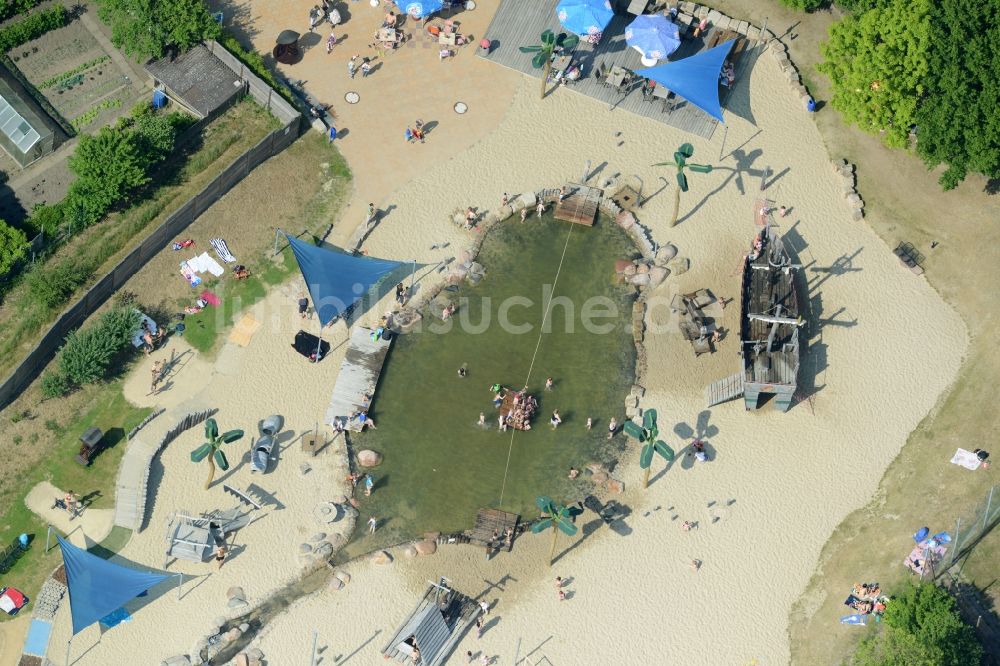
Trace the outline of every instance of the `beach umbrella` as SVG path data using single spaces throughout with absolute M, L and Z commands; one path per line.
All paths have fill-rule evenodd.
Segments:
M 442 0 L 395 0 L 395 3 L 400 10 L 409 15 L 418 19 L 422 19 L 435 12 L 439 11 L 443 8 L 443 4 Z
M 642 55 L 642 65 L 651 66 L 655 65 L 656 61 L 665 59 L 680 46 L 680 39 L 678 26 L 661 15 L 640 15 L 626 28 L 625 33 L 626 43 L 637 50 Z
M 640 468 L 644 470 L 644 488 L 648 488 L 648 481 L 653 458 L 655 453 L 669 463 L 675 459 L 675 452 L 665 443 L 658 439 L 657 415 L 655 409 L 647 409 L 643 415 L 643 425 L 640 426 L 632 421 L 626 421 L 623 425 L 623 430 L 626 435 L 638 440 L 643 446 L 640 452 L 639 460 Z
M 614 14 L 609 0 L 561 0 L 556 8 L 558 18 L 562 26 L 577 35 L 597 37 L 610 22 Z
M 281 32 L 276 39 L 276 43 L 280 45 L 288 45 L 295 44 L 299 38 L 300 34 L 290 29 L 286 29 Z

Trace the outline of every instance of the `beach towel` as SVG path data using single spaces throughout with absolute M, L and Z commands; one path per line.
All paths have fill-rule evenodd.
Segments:
M 840 618 L 840 622 L 843 624 L 860 625 L 864 626 L 866 623 L 866 619 L 864 615 L 858 614 L 852 614 Z
M 197 273 L 208 272 L 214 276 L 218 277 L 224 274 L 224 270 L 221 265 L 205 252 L 195 257 L 188 260 L 188 266 Z
M 193 269 L 189 266 L 188 262 L 180 262 L 180 271 L 185 279 L 189 282 L 190 286 L 195 287 L 199 285 L 202 281 L 200 277 L 198 277 Z
M 976 454 L 959 447 L 950 461 L 952 463 L 973 471 L 980 467 L 981 461 Z
M 132 620 L 130 613 L 123 607 L 121 607 L 116 610 L 101 618 L 99 621 L 102 626 L 108 628 L 112 628 L 123 622 L 128 622 Z
M 216 307 L 220 305 L 221 301 L 215 294 L 210 291 L 205 290 L 200 296 L 200 298 L 209 304 Z
M 231 253 L 224 239 L 220 238 L 215 238 L 210 240 L 210 244 L 214 248 L 216 253 L 224 263 L 233 263 L 237 261 L 236 257 Z

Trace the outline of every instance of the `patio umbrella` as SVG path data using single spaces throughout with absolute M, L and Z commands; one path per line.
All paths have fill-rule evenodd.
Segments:
M 583 36 L 595 36 L 600 34 L 610 22 L 613 17 L 613 11 L 609 0 L 561 0 L 556 8 L 558 18 L 562 26 L 572 33 Z
M 656 61 L 665 59 L 680 46 L 680 39 L 678 26 L 661 15 L 640 15 L 626 28 L 625 33 L 626 43 L 637 50 L 642 55 L 642 65 L 651 66 L 655 65 Z
M 286 29 L 279 34 L 275 42 L 280 45 L 286 45 L 295 44 L 300 36 L 296 31 Z
M 721 122 L 723 118 L 718 95 L 719 78 L 722 67 L 735 41 L 731 40 L 718 46 L 681 60 L 661 64 L 651 68 L 637 70 L 636 74 L 657 82 L 690 102 Z
M 418 19 L 422 19 L 429 15 L 442 9 L 443 5 L 442 0 L 394 0 L 396 5 L 400 10 L 413 17 Z

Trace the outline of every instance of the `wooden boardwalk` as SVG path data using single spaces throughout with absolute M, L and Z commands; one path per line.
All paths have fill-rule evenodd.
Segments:
M 364 396 L 373 396 L 391 342 L 381 338 L 377 341 L 372 340 L 372 329 L 358 326 L 352 330 L 348 346 L 333 392 L 324 422 L 332 426 L 336 418 L 346 419 L 356 412 L 367 412 L 369 405 Z M 361 424 L 357 419 L 347 422 L 347 428 L 354 431 L 361 431 Z
M 557 203 L 554 213 L 555 219 L 571 222 L 587 226 L 593 226 L 596 220 L 598 207 L 603 195 L 603 190 L 575 183 L 570 183 L 566 185 L 567 195 L 561 202 Z
M 599 45 L 582 43 L 573 51 L 574 63 L 581 68 L 582 77 L 564 88 L 588 96 L 606 104 L 609 109 L 622 109 L 707 139 L 711 138 L 719 122 L 682 98 L 672 99 L 673 105 L 658 99 L 645 100 L 638 85 L 620 92 L 604 85 L 592 76 L 599 64 L 605 71 L 615 65 L 631 70 L 642 69 L 639 53 L 625 43 L 624 30 L 635 16 L 616 14 L 606 29 Z M 484 36 L 494 44 L 489 53 L 477 48 L 478 56 L 539 79 L 543 70 L 531 67 L 532 55 L 519 52 L 518 47 L 538 44 L 540 34 L 547 28 L 557 33 L 564 32 L 558 21 L 555 8 L 559 0 L 503 0 Z M 674 61 L 693 55 L 704 48 L 703 39 L 684 38 L 680 47 L 669 59 Z M 613 120 L 609 120 L 609 128 L 614 128 Z M 707 35 L 710 39 L 714 30 L 709 30 Z
M 474 527 L 464 533 L 469 537 L 471 543 L 484 546 L 493 541 L 494 531 L 499 535 L 499 543 L 502 543 L 507 529 L 513 529 L 516 533 L 519 520 L 519 515 L 495 509 L 482 508 L 477 513 Z
M 706 387 L 705 394 L 706 406 L 711 407 L 724 402 L 734 399 L 744 394 L 744 373 L 741 369 L 741 371 L 733 375 L 717 381 Z

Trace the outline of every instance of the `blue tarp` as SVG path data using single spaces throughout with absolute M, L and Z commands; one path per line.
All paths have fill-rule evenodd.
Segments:
M 103 618 L 168 577 L 168 574 L 139 571 L 110 562 L 73 545 L 57 536 L 65 567 L 74 635 Z
M 441 0 L 394 0 L 398 8 L 405 13 L 415 17 L 421 19 L 430 14 L 442 10 L 443 4 Z
M 722 122 L 723 118 L 718 95 L 719 80 L 722 67 L 730 52 L 734 39 L 715 47 L 682 60 L 666 63 L 650 68 L 636 70 L 638 75 L 654 80 Z
M 404 265 L 400 262 L 360 257 L 324 249 L 297 239 L 286 234 L 308 288 L 321 325 L 325 326 L 360 299 L 391 272 Z

